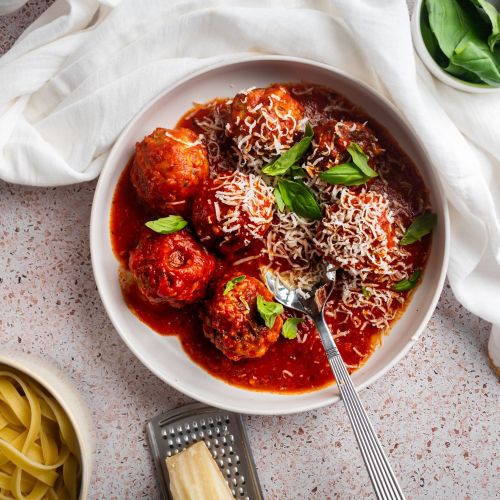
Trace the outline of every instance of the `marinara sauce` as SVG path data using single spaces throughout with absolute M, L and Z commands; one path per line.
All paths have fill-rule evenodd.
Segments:
M 334 379 L 318 334 L 311 320 L 306 318 L 299 328 L 301 342 L 280 337 L 262 358 L 231 361 L 204 336 L 199 316 L 201 308 L 197 303 L 179 310 L 166 305 L 154 305 L 143 299 L 128 271 L 129 253 L 137 244 L 145 222 L 158 217 L 138 200 L 129 176 L 131 166 L 130 162 L 125 167 L 115 190 L 111 212 L 110 226 L 113 249 L 122 266 L 119 277 L 125 301 L 138 318 L 161 335 L 178 337 L 184 350 L 192 360 L 214 376 L 230 384 L 254 390 L 293 393 L 315 390 L 331 384 Z M 292 84 L 287 86 L 292 94 L 304 107 L 313 124 L 330 119 L 358 121 L 368 121 L 385 150 L 385 183 L 375 180 L 372 185 L 408 208 L 405 224 L 409 225 L 413 217 L 422 210 L 422 201 L 429 203 L 426 188 L 414 165 L 385 130 L 345 98 L 331 90 L 306 84 Z M 367 361 L 385 333 L 372 326 L 366 326 L 361 330 L 356 326 L 364 311 L 356 308 L 351 315 L 338 314 L 335 319 L 327 315 L 326 320 L 333 332 L 341 322 L 343 334 L 335 340 L 347 367 L 353 371 Z M 237 273 L 261 278 L 260 267 L 268 262 L 265 254 L 255 258 L 263 248 L 255 244 L 235 255 L 223 257 L 219 255 L 217 277 L 236 263 Z M 211 115 L 215 110 L 222 116 L 226 111 L 226 99 L 217 99 L 205 104 L 197 105 L 180 119 L 177 125 L 201 133 L 198 122 Z M 232 169 L 227 154 L 230 143 L 222 132 L 217 138 L 217 144 L 207 144 L 212 175 Z M 430 236 L 410 246 L 408 262 L 418 268 L 424 268 L 430 249 Z M 335 308 L 340 298 L 340 290 L 335 289 L 330 300 L 329 309 Z M 405 293 L 406 300 L 397 306 L 399 315 L 404 311 L 411 294 Z M 292 311 L 285 311 L 285 318 L 298 315 Z M 374 315 L 383 313 L 373 310 Z

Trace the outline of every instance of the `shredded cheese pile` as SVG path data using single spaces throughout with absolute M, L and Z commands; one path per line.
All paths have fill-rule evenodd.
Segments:
M 372 191 L 363 190 L 357 193 L 348 188 L 344 188 L 340 191 L 337 202 L 326 208 L 320 232 L 314 241 L 324 256 L 338 267 L 347 271 L 353 275 L 366 280 L 369 276 L 376 275 L 380 278 L 386 280 L 397 281 L 404 278 L 409 269 L 406 263 L 407 251 L 396 243 L 402 235 L 394 223 L 394 217 L 386 195 Z
M 256 239 L 261 238 L 272 222 L 274 210 L 274 198 L 271 187 L 267 186 L 260 177 L 253 174 L 244 174 L 236 170 L 232 175 L 220 177 L 222 182 L 216 182 L 211 189 L 215 192 L 215 198 L 214 207 L 216 219 L 220 224 L 222 231 L 226 234 L 225 241 L 229 241 L 234 234 L 244 233 Z M 248 245 L 251 242 L 247 239 L 244 244 Z M 246 222 L 244 226 L 240 225 L 242 221 Z
M 234 125 L 226 124 L 226 130 L 229 135 L 239 132 L 233 137 L 234 141 L 233 149 L 239 167 L 246 170 L 255 171 L 264 165 L 272 161 L 275 157 L 280 155 L 293 145 L 296 132 L 304 130 L 307 119 L 302 119 L 295 117 L 293 112 L 282 105 L 282 97 L 276 93 L 272 93 L 263 100 L 253 107 L 246 106 L 245 111 L 246 116 L 242 119 L 240 115 L 236 117 Z M 246 105 L 248 93 L 256 88 L 251 88 L 240 93 L 240 102 Z

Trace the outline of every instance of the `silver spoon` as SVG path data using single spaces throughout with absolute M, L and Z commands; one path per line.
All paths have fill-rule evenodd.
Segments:
M 303 298 L 294 290 L 284 284 L 277 275 L 267 271 L 265 276 L 268 287 L 278 302 L 287 307 L 308 315 L 314 322 L 318 331 L 342 398 L 344 402 L 353 430 L 376 494 L 378 499 L 401 499 L 405 498 L 381 445 L 358 396 L 347 369 L 335 344 L 324 317 L 324 307 L 334 288 L 336 272 L 332 265 L 327 265 L 324 270 L 324 276 L 309 291 L 305 291 L 309 298 Z

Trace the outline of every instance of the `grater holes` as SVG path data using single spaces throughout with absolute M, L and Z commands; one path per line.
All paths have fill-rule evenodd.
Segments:
M 239 471 L 238 467 L 234 466 L 236 467 L 233 467 L 233 472 L 235 476 L 239 476 Z
M 219 436 L 220 438 L 221 432 L 221 431 L 219 427 L 217 427 L 215 428 L 215 432 L 218 438 Z
M 183 434 L 183 430 L 181 426 L 177 426 L 176 430 L 178 434 L 182 434 L 181 435 Z
M 214 439 L 214 446 L 217 448 L 219 448 L 219 441 L 218 439 Z
M 237 490 L 240 497 L 243 497 L 245 493 L 243 488 L 239 487 L 241 488 L 237 488 L 239 489 Z
M 206 423 L 204 419 L 201 419 L 200 422 L 201 427 L 204 431 L 206 428 Z
M 170 427 L 169 432 L 170 435 L 173 436 L 175 435 L 175 431 L 173 427 Z
M 209 416 L 208 421 L 209 426 L 213 428 L 214 426 L 214 421 L 212 417 L 210 417 Z
M 240 464 L 240 459 L 238 455 L 236 455 L 235 458 L 236 464 L 240 465 L 238 464 Z
M 192 422 L 192 427 L 194 430 L 198 429 L 198 423 L 195 421 Z
M 226 469 L 225 472 L 227 477 L 230 477 L 231 475 L 231 473 L 230 469 Z
M 162 429 L 161 434 L 161 435 L 163 439 L 167 439 L 168 437 L 168 433 L 166 429 Z
M 233 447 L 231 446 L 229 446 L 228 449 L 230 455 L 233 455 L 234 453 Z
M 229 424 L 230 420 L 229 416 L 227 414 L 224 418 L 225 423 L 228 424 Z
M 245 478 L 246 477 L 242 476 L 240 478 L 240 484 L 243 485 L 245 484 Z

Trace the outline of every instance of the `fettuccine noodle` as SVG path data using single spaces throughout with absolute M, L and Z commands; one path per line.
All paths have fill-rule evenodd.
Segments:
M 0 499 L 34 500 L 77 499 L 81 474 L 80 453 L 74 430 L 68 418 L 57 401 L 28 376 L 0 365 Z

